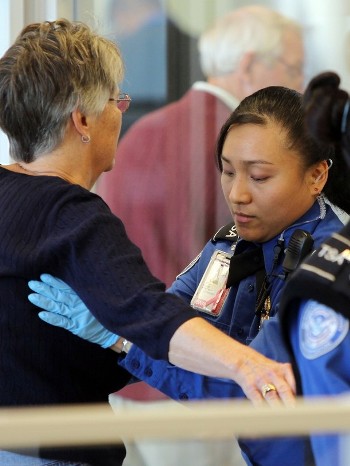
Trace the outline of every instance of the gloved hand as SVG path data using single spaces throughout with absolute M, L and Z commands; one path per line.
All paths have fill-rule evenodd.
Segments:
M 112 346 L 118 340 L 119 336 L 104 328 L 94 316 L 90 312 L 78 295 L 63 281 L 48 274 L 41 274 L 41 281 L 36 281 L 32 280 L 28 282 L 29 288 L 35 292 L 28 295 L 28 300 L 35 305 L 45 310 L 38 314 L 43 321 L 55 326 L 61 327 L 82 338 L 105 348 Z

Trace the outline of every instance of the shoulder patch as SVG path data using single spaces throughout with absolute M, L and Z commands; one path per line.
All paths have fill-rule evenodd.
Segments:
M 310 360 L 315 359 L 328 353 L 339 345 L 345 338 L 349 330 L 349 320 L 326 305 L 310 300 L 303 306 L 299 330 L 299 335 L 300 349 L 304 357 Z
M 212 239 L 213 243 L 219 240 L 224 240 L 233 242 L 237 242 L 238 238 L 237 230 L 235 225 L 234 222 L 232 222 L 220 228 L 215 234 Z

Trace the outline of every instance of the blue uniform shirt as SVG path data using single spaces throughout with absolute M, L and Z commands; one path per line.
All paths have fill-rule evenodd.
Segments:
M 290 332 L 294 355 L 296 359 L 302 382 L 303 396 L 321 396 L 349 394 L 350 384 L 349 358 L 350 348 L 349 320 L 341 314 L 322 304 L 310 300 L 302 303 L 299 310 L 294 308 L 295 313 L 292 317 L 291 322 Z M 339 466 L 344 465 L 345 451 L 348 453 L 349 436 L 320 434 L 311 436 L 312 447 L 317 466 Z
M 249 344 L 260 352 L 280 362 L 289 362 L 289 354 L 284 345 L 277 316 L 281 292 L 286 282 L 281 278 L 283 256 L 274 267 L 274 250 L 279 239 L 284 239 L 284 249 L 288 246 L 289 240 L 295 229 L 302 229 L 312 234 L 315 248 L 331 234 L 341 228 L 342 224 L 329 206 L 316 202 L 311 209 L 281 234 L 262 244 L 265 268 L 266 272 L 273 275 L 270 280 L 271 284 L 270 296 L 271 302 L 270 319 L 264 322 L 259 332 L 260 318 L 255 315 L 256 299 L 256 274 L 242 279 L 237 285 L 232 286 L 220 313 L 217 317 L 199 312 L 200 315 L 222 331 L 244 344 Z M 126 357 L 121 361 L 121 365 L 138 378 L 146 382 L 176 400 L 240 397 L 244 396 L 240 387 L 231 380 L 210 378 L 178 368 L 166 362 L 153 360 L 134 345 Z M 178 276 L 168 291 L 182 297 L 186 302 L 190 302 L 215 250 L 232 253 L 232 241 L 224 240 L 210 240 L 201 253 L 185 271 Z M 297 449 L 292 446 L 292 453 L 281 462 L 279 448 L 270 448 L 270 442 L 248 441 L 245 450 L 256 463 L 270 465 L 305 464 L 304 460 L 299 457 Z M 255 246 L 244 240 L 238 240 L 234 254 L 239 254 Z M 281 448 L 283 442 L 279 441 Z
M 291 346 L 300 378 L 302 393 L 305 397 L 324 396 L 349 396 L 350 384 L 349 357 L 350 352 L 349 313 L 350 292 L 349 287 L 349 275 L 350 271 L 349 252 L 350 224 L 348 223 L 342 230 L 330 236 L 314 254 L 307 259 L 289 281 L 281 302 L 281 316 L 282 332 Z M 311 436 L 312 447 L 317 466 L 339 466 L 344 464 L 348 458 L 343 449 L 345 444 L 343 435 L 329 435 L 326 432 Z

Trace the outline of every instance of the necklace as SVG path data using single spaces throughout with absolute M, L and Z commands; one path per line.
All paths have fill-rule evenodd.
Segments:
M 25 172 L 26 172 L 33 176 L 55 176 L 60 178 L 64 180 L 69 183 L 71 183 L 71 181 L 61 175 L 60 175 L 53 171 L 44 171 L 42 172 L 28 169 L 18 162 L 16 162 L 16 164 L 19 168 Z

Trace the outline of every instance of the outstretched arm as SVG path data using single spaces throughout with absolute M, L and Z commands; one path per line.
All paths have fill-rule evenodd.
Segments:
M 279 399 L 286 403 L 293 402 L 296 385 L 290 364 L 280 364 L 267 358 L 254 350 L 239 343 L 215 328 L 204 320 L 198 317 L 187 321 L 179 327 L 170 340 L 169 355 L 169 360 L 172 364 L 194 372 L 213 377 L 231 379 L 238 383 L 247 397 L 254 403 L 259 403 L 263 401 L 262 387 L 267 384 L 271 384 L 276 387 L 276 391 L 271 391 L 266 398 L 268 402 L 274 403 Z M 36 294 L 29 295 L 30 302 L 56 315 L 53 319 L 47 314 L 40 313 L 40 317 L 50 323 L 63 327 L 83 338 L 106 347 L 111 346 L 117 341 L 118 337 L 105 330 L 91 314 L 84 304 L 69 286 L 60 281 L 57 285 L 54 278 L 45 274 L 41 277 L 43 282 L 30 281 L 29 286 Z
M 142 350 L 134 344 L 126 356 L 120 360 L 119 364 L 134 376 L 167 395 L 177 401 L 205 399 L 211 399 L 240 397 L 244 397 L 244 394 L 240 387 L 232 380 L 209 377 L 191 372 L 173 365 L 165 361 L 155 360 L 146 355 Z

